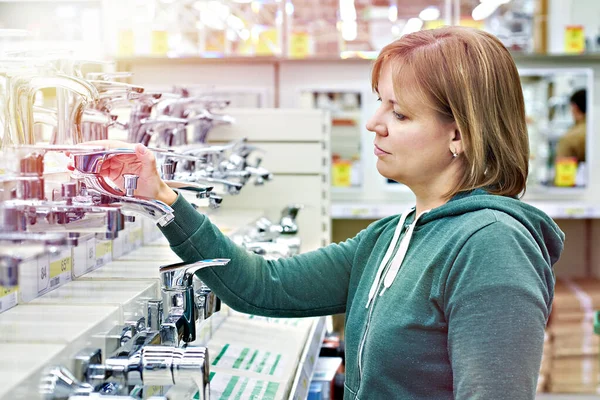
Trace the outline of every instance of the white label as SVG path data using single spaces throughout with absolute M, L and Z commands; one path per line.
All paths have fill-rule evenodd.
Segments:
M 121 231 L 118 236 L 117 239 L 113 240 L 113 259 L 117 259 L 123 255 L 124 255 L 124 233 L 122 233 L 126 231 Z
M 38 263 L 38 259 L 32 259 L 21 263 L 19 266 L 19 291 L 18 289 L 19 302 L 28 302 L 38 297 L 39 288 L 44 286 L 44 280 L 49 282 L 49 277 L 45 275 L 43 280 L 42 278 L 40 266 L 44 266 Z M 46 261 L 46 272 L 48 270 L 48 266 Z
M 42 256 L 37 260 L 38 269 L 37 274 L 38 278 L 37 282 L 37 290 L 38 294 L 44 293 L 48 289 L 50 280 L 50 275 L 49 260 L 48 256 Z
M 88 270 L 87 263 L 87 242 L 80 242 L 77 246 L 73 248 L 73 277 L 79 277 L 85 274 Z
M 86 243 L 86 272 L 88 272 L 96 267 L 96 242 L 95 238 L 90 238 Z

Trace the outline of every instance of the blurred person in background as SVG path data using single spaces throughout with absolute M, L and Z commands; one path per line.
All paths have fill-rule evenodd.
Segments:
M 556 159 L 565 158 L 577 158 L 577 163 L 586 162 L 586 117 L 587 103 L 586 90 L 578 90 L 571 96 L 570 101 L 571 111 L 575 124 L 562 136 L 557 145 L 556 154 Z

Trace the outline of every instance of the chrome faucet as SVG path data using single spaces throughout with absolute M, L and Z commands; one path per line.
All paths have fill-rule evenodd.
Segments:
M 102 362 L 102 354 L 100 349 L 86 348 L 77 353 L 75 359 L 75 369 L 73 374 L 67 368 L 59 366 L 51 367 L 42 377 L 39 388 L 40 392 L 45 400 L 61 400 L 77 395 L 92 396 L 99 393 L 114 396 L 139 396 L 132 394 L 133 388 L 143 386 L 158 386 L 169 388 L 175 385 L 187 385 L 194 384 L 198 390 L 200 400 L 208 400 L 210 396 L 209 373 L 210 366 L 208 349 L 204 347 L 188 347 L 184 349 L 167 346 L 158 346 L 148 345 L 129 357 L 108 357 Z M 182 395 L 168 397 L 173 400 L 183 400 Z
M 159 268 L 161 280 L 163 297 L 163 310 L 166 315 L 161 326 L 161 340 L 163 344 L 179 346 L 181 342 L 192 342 L 196 340 L 196 323 L 203 314 L 206 318 L 211 310 L 207 309 L 211 303 L 211 299 L 205 298 L 211 294 L 204 292 L 205 301 L 202 305 L 202 312 L 197 307 L 201 304 L 196 299 L 193 281 L 194 274 L 200 269 L 217 266 L 223 266 L 229 263 L 230 259 L 213 259 L 200 261 L 193 263 L 180 263 L 162 266 Z
M 93 85 L 80 78 L 57 73 L 52 75 L 42 76 L 31 74 L 13 75 L 9 80 L 9 85 L 11 92 L 9 98 L 9 111 L 12 115 L 10 132 L 13 136 L 8 143 L 15 144 L 35 144 L 35 138 L 33 134 L 34 112 L 33 107 L 35 93 L 41 89 L 51 87 L 63 89 L 79 95 L 81 100 L 78 106 L 73 108 L 69 114 L 68 107 L 58 107 L 57 113 L 58 119 L 58 135 L 54 144 L 74 144 L 83 142 L 80 127 L 85 105 L 98 99 L 99 93 Z
M 135 196 L 134 193 L 137 186 L 137 176 L 133 175 L 125 178 L 125 192 L 111 184 L 100 174 L 101 163 L 112 157 L 124 154 L 131 154 L 135 151 L 131 149 L 115 149 L 73 154 L 73 164 L 76 172 L 73 174 L 76 179 L 82 180 L 89 194 L 100 196 L 104 203 L 115 203 L 119 204 L 123 211 L 141 215 L 149 218 L 160 225 L 165 226 L 171 222 L 174 218 L 173 212 L 172 208 L 160 201 L 139 196 Z

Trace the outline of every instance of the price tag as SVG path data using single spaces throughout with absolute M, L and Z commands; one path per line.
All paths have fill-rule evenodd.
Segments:
M 96 239 L 94 238 L 90 238 L 86 243 L 86 272 L 88 272 L 96 267 Z
M 117 259 L 123 255 L 124 255 L 124 244 L 125 240 L 123 236 L 123 231 L 120 231 L 117 239 L 113 240 L 113 247 L 112 249 L 113 259 Z
M 37 265 L 38 266 L 37 273 L 38 281 L 37 288 L 38 294 L 44 293 L 49 286 L 50 278 L 49 264 L 49 260 L 48 256 L 43 256 L 37 259 Z
M 266 56 L 279 55 L 281 51 L 279 39 L 279 33 L 277 29 L 272 28 L 266 29 L 259 33 L 258 38 L 258 44 L 256 48 L 256 56 Z
M 118 52 L 119 56 L 130 56 L 134 55 L 135 45 L 135 39 L 134 34 L 132 30 L 121 30 L 118 34 Z
M 96 267 L 104 265 L 112 261 L 112 241 L 108 240 L 102 241 L 97 242 L 96 247 Z
M 168 31 L 152 31 L 151 40 L 151 49 L 152 55 L 159 56 L 163 56 L 167 55 L 169 49 L 168 38 Z
M 143 229 L 139 227 L 135 227 L 131 232 L 129 232 L 127 240 L 131 250 L 132 251 L 142 246 L 143 238 Z
M 580 25 L 565 26 L 565 53 L 572 54 L 582 54 L 585 50 L 585 40 L 584 27 Z
M 289 48 L 290 58 L 304 58 L 310 55 L 310 35 L 306 32 L 292 32 L 290 39 Z
M 339 161 L 332 164 L 332 185 L 335 187 L 347 187 L 351 186 L 351 171 L 352 167 L 350 162 L 344 161 Z
M 17 287 L 13 288 L 7 288 L 0 285 L 0 313 L 10 308 L 14 307 L 17 303 Z
M 71 276 L 73 264 L 73 259 L 71 255 L 64 255 L 55 260 L 50 262 L 50 288 L 55 288 L 71 280 Z
M 566 157 L 564 158 L 559 158 L 556 160 L 555 177 L 554 185 L 561 187 L 570 187 L 575 186 L 577 173 L 577 169 L 578 165 L 576 159 L 571 157 Z

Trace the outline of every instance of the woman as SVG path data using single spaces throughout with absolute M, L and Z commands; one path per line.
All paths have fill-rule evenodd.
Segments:
M 133 172 L 142 175 L 137 194 L 155 198 L 173 206 L 176 220 L 162 230 L 174 250 L 185 262 L 211 258 L 231 258 L 229 266 L 202 270 L 197 274 L 226 304 L 243 312 L 275 317 L 306 317 L 346 312 L 346 366 L 345 399 L 534 399 L 545 327 L 551 308 L 554 284 L 552 267 L 562 252 L 564 235 L 548 216 L 516 199 L 525 190 L 529 157 L 523 98 L 518 74 L 510 54 L 496 38 L 479 30 L 451 27 L 408 34 L 384 48 L 373 66 L 372 85 L 382 104 L 366 126 L 373 134 L 378 171 L 385 177 L 407 185 L 416 195 L 416 206 L 402 214 L 377 221 L 348 241 L 287 259 L 268 261 L 235 245 L 157 176 L 153 154 L 137 144 L 135 158 L 112 159 L 102 168 L 105 175 L 118 182 L 122 173 Z

